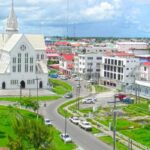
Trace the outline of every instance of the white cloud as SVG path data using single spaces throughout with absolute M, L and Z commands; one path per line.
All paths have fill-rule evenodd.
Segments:
M 106 2 L 106 1 L 99 3 L 99 4 L 92 7 L 86 9 L 82 11 L 83 17 L 83 18 L 94 21 L 95 19 L 95 21 L 110 20 L 114 18 L 119 15 L 121 6 L 121 0 L 114 0 L 111 2 Z

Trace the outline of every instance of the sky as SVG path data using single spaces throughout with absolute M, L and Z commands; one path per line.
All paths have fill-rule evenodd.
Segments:
M 14 0 L 14 4 L 15 10 L 18 20 L 19 25 L 19 29 L 21 33 L 35 33 L 54 36 L 71 36 L 78 37 L 76 36 L 93 37 L 150 37 L 150 0 L 23 0 Z M 4 32 L 4 27 L 6 23 L 6 19 L 9 13 L 11 5 L 11 0 L 0 0 L 0 32 Z

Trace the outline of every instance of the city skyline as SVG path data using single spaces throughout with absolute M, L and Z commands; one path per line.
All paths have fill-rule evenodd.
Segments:
M 148 20 L 150 1 L 146 0 L 125 0 L 127 1 L 119 0 L 83 0 L 79 1 L 59 0 L 50 0 L 52 1 L 47 0 L 41 1 L 43 0 L 27 0 L 24 2 L 14 1 L 15 7 L 15 11 L 18 19 L 20 31 L 24 33 L 41 33 L 45 35 L 52 35 L 67 36 L 65 35 L 74 36 L 87 36 L 110 37 L 150 37 L 150 24 L 149 26 L 150 21 Z M 11 0 L 9 1 L 0 0 L 0 8 L 2 11 L 0 17 L 0 29 L 2 33 L 6 22 L 6 17 L 8 16 L 10 9 L 11 4 Z M 67 25 L 68 27 L 68 33 L 67 30 Z

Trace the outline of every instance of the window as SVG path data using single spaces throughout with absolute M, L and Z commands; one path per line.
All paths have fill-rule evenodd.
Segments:
M 21 63 L 21 53 L 19 53 L 18 56 L 18 63 Z
M 32 65 L 33 61 L 33 57 L 30 58 L 30 62 Z
M 17 58 L 13 57 L 13 63 L 16 63 L 16 59 Z
M 107 59 L 105 59 L 105 64 L 107 64 Z
M 108 59 L 108 64 L 110 64 L 110 59 Z
M 28 63 L 28 53 L 25 53 L 25 63 Z
M 116 79 L 116 74 L 114 74 L 114 79 Z
M 13 66 L 13 72 L 16 72 L 16 66 Z
M 144 71 L 147 71 L 147 67 L 144 67 Z
M 42 54 L 41 57 L 41 59 L 44 59 L 44 54 Z
M 117 60 L 115 60 L 115 65 L 117 65 Z
M 103 59 L 100 57 L 95 58 L 98 60 L 99 60 Z
M 39 54 L 37 54 L 37 60 L 39 60 Z
M 129 70 L 129 68 L 126 68 L 126 70 Z
M 87 72 L 92 72 L 94 70 L 92 69 L 87 69 Z
M 93 60 L 93 57 L 87 57 L 88 60 Z
M 30 72 L 33 72 L 33 66 L 30 66 Z
M 114 72 L 116 72 L 116 65 L 114 68 Z
M 114 61 L 115 60 L 111 60 L 111 64 L 113 65 Z
M 104 77 L 106 77 L 106 72 L 104 72 Z
M 106 70 L 106 65 L 104 65 L 104 70 Z
M 28 72 L 28 64 L 25 64 L 25 72 Z
M 92 63 L 87 63 L 87 65 L 92 66 L 94 64 Z
M 97 72 L 101 71 L 99 70 L 101 69 L 96 69 Z
M 21 72 L 21 64 L 18 64 L 18 72 Z

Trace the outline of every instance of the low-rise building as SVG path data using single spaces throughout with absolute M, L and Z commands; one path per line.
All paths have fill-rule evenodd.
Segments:
M 76 55 L 72 54 L 68 54 L 64 53 L 60 55 L 59 66 L 59 71 L 63 74 L 69 76 L 70 76 L 73 71 L 74 67 L 74 56 Z
M 148 43 L 144 42 L 133 42 L 129 41 L 127 42 L 117 42 L 116 45 L 118 50 L 120 51 L 124 51 L 128 52 L 130 50 L 134 50 L 136 49 L 141 50 L 139 49 L 143 50 L 148 48 Z

